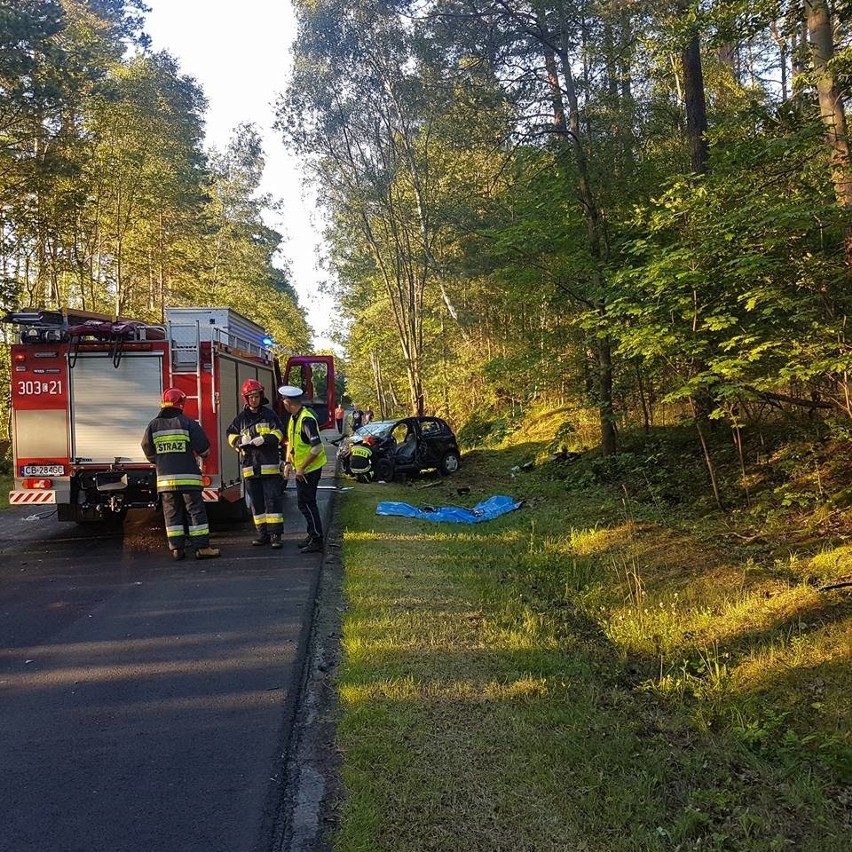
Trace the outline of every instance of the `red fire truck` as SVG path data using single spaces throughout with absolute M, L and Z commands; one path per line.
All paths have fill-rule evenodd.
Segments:
M 155 416 L 163 389 L 176 386 L 187 394 L 186 413 L 199 421 L 211 441 L 211 453 L 202 463 L 205 501 L 241 512 L 244 506 L 238 456 L 228 444 L 226 429 L 243 405 L 239 390 L 246 379 L 260 379 L 273 406 L 279 407 L 277 387 L 283 383 L 301 386 L 323 429 L 332 428 L 335 403 L 334 361 L 330 355 L 299 355 L 289 358 L 283 373 L 272 351 L 272 341 L 260 326 L 228 308 L 168 308 L 163 326 L 74 311 L 26 310 L 10 313 L 2 320 L 18 327 L 17 341 L 11 347 L 12 438 L 15 482 L 10 504 L 55 504 L 59 521 L 120 520 L 129 508 L 157 506 L 156 473 L 141 451 L 140 440 L 149 421 Z

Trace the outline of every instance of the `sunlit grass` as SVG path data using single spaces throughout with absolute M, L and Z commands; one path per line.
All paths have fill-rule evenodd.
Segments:
M 848 784 L 851 612 L 844 600 L 822 596 L 806 581 L 814 574 L 828 578 L 846 570 L 846 554 L 792 555 L 781 564 L 767 566 L 713 542 L 707 518 L 693 526 L 632 518 L 618 501 L 565 493 L 556 482 L 509 478 L 506 460 L 488 458 L 477 485 L 528 499 L 525 509 L 489 524 L 460 528 L 373 515 L 378 498 L 422 502 L 424 495 L 397 485 L 380 491 L 367 485 L 347 494 L 344 510 L 347 611 L 339 688 L 343 707 L 340 734 L 346 789 L 336 850 L 543 850 L 770 849 L 838 850 L 847 848 L 843 784 Z M 428 492 L 429 504 L 459 502 L 449 487 Z

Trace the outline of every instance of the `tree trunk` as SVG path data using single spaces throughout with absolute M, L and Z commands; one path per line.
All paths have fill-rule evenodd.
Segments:
M 847 214 L 844 230 L 845 252 L 847 265 L 852 265 L 852 196 L 852 169 L 850 163 L 848 132 L 843 100 L 830 63 L 834 56 L 833 26 L 826 0 L 805 0 L 806 4 L 808 33 L 814 69 L 817 79 L 817 89 L 821 116 L 826 129 L 826 142 L 831 152 L 832 177 L 837 201 Z
M 789 48 L 786 40 L 786 36 L 782 35 L 777 26 L 777 22 L 770 23 L 770 32 L 778 48 L 779 53 L 781 80 L 781 90 L 782 100 L 786 102 L 788 99 L 788 64 Z
M 553 125 L 558 132 L 564 133 L 566 129 L 565 109 L 555 56 L 555 52 L 546 43 L 542 46 L 553 113 Z M 540 18 L 539 25 L 544 30 L 544 23 Z
M 585 216 L 589 245 L 589 250 L 593 265 L 594 291 L 600 294 L 603 290 L 599 262 L 608 252 L 608 239 L 591 184 L 587 157 L 583 147 L 579 104 L 567 51 L 563 47 L 559 52 L 566 89 L 566 96 L 569 109 L 568 118 L 569 137 L 572 143 L 578 175 L 578 194 Z M 597 391 L 599 408 L 602 452 L 605 456 L 616 452 L 616 435 L 613 416 L 611 342 L 608 336 L 597 338 L 594 345 L 598 371 L 598 384 Z M 602 301 L 599 306 L 599 313 L 603 316 L 607 309 Z
M 381 371 L 379 360 L 374 351 L 371 350 L 370 355 L 371 368 L 373 373 L 374 383 L 376 394 L 377 402 L 381 419 L 385 419 L 387 415 L 382 388 Z
M 684 93 L 686 113 L 687 129 L 690 145 L 692 171 L 697 174 L 706 173 L 709 156 L 709 147 L 705 136 L 707 128 L 706 105 L 700 50 L 700 40 L 696 33 L 681 54 L 684 77 Z
M 614 410 L 612 393 L 613 387 L 612 346 L 611 338 L 607 335 L 599 340 L 596 347 L 597 351 L 599 375 L 599 404 L 602 447 L 602 453 L 606 456 L 616 453 L 617 443 L 617 437 L 614 419 Z

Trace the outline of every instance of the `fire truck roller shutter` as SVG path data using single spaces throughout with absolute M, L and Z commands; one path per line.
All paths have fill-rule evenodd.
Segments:
M 239 456 L 230 445 L 227 438 L 227 428 L 241 409 L 242 403 L 239 393 L 239 384 L 237 378 L 237 363 L 232 359 L 221 355 L 218 359 L 219 367 L 218 371 L 217 388 L 219 395 L 219 451 L 221 482 L 223 486 L 241 482 L 241 474 Z
M 244 402 L 240 390 L 246 379 L 257 379 L 265 387 L 265 395 L 270 401 L 275 390 L 273 373 L 271 369 L 233 359 L 224 355 L 218 357 L 219 367 L 218 380 L 221 431 L 219 435 L 222 484 L 226 485 L 236 482 L 242 482 L 242 477 L 239 456 L 233 450 L 227 439 L 226 428 L 243 408 Z
M 238 366 L 236 393 L 241 411 L 244 403 L 240 394 L 240 389 L 245 381 L 249 379 L 255 379 L 260 381 L 264 388 L 264 396 L 268 400 L 270 405 L 274 399 L 276 388 L 274 376 L 272 369 L 263 367 L 253 364 L 249 364 L 239 361 Z
M 72 402 L 72 443 L 71 456 L 97 463 L 111 463 L 119 456 L 124 462 L 147 463 L 140 445 L 141 437 L 151 419 L 157 413 L 162 392 L 162 357 L 158 354 L 134 355 L 126 352 L 117 369 L 109 357 L 81 353 L 74 368 L 70 371 Z
M 15 410 L 14 431 L 16 446 L 16 456 L 20 458 L 39 457 L 66 459 L 68 452 L 67 416 L 65 410 L 40 410 Z
M 65 410 L 15 410 L 14 415 L 13 433 L 15 444 L 15 458 L 21 459 L 34 458 L 38 459 L 53 458 L 63 460 L 68 458 L 68 431 L 67 414 Z M 70 498 L 70 480 L 67 476 L 62 478 L 54 477 L 54 489 L 58 502 L 67 502 Z M 15 471 L 16 487 L 20 487 L 20 471 Z

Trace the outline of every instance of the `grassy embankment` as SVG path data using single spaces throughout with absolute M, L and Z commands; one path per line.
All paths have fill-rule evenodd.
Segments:
M 852 836 L 852 709 L 852 596 L 848 590 L 821 592 L 818 588 L 852 573 L 852 500 L 849 444 L 807 438 L 772 451 L 767 435 L 756 435 L 744 470 L 724 445 L 715 449 L 722 494 L 737 503 L 721 514 L 713 503 L 694 434 L 639 440 L 612 461 L 585 454 L 576 459 L 545 462 L 556 429 L 552 416 L 498 448 L 466 454 L 462 473 L 438 485 L 357 485 L 343 500 L 346 611 L 338 728 L 346 793 L 334 846 L 338 850 L 782 850 L 847 850 Z M 374 515 L 377 500 L 471 505 L 496 492 L 527 500 L 523 509 L 487 524 L 465 527 Z M 511 476 L 510 468 L 536 458 L 536 469 Z

